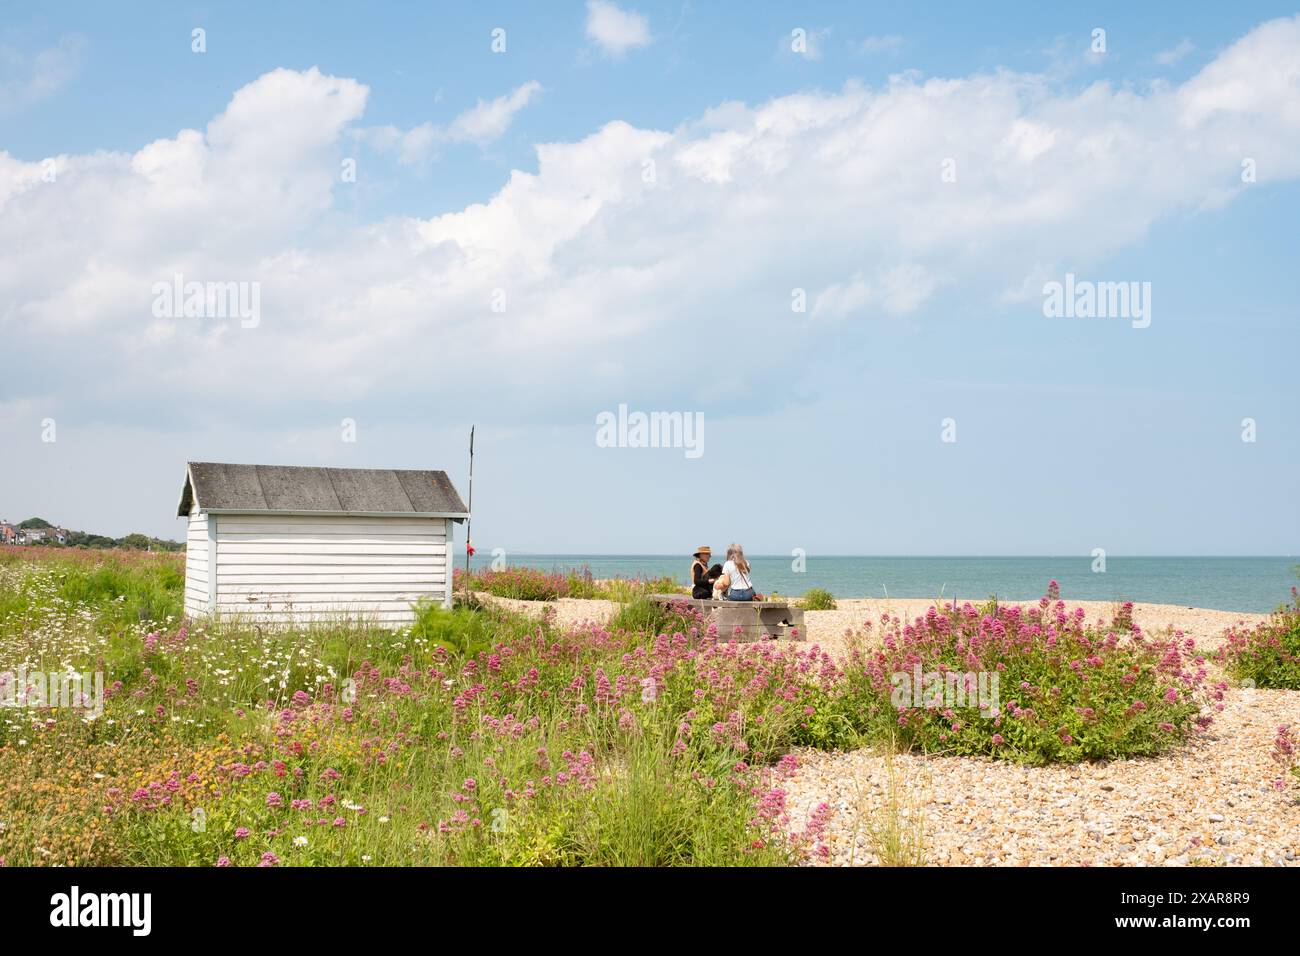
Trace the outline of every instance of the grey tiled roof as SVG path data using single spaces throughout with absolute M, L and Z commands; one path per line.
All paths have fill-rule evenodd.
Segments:
M 204 512 L 302 512 L 351 514 L 465 515 L 467 508 L 444 471 L 428 470 L 362 469 L 189 462 L 178 514 L 186 517 L 194 508 Z

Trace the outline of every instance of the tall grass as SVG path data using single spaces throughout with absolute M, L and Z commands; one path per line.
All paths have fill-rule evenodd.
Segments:
M 659 593 L 686 593 L 686 589 L 671 577 L 594 579 L 589 567 L 548 572 L 529 567 L 517 566 L 471 572 L 467 580 L 464 570 L 456 569 L 454 573 L 456 590 L 465 591 L 468 579 L 469 589 L 511 599 L 535 601 L 552 601 L 561 598 L 594 599 L 610 600 L 625 603 L 645 595 Z
M 893 747 L 887 746 L 881 749 L 885 780 L 878 800 L 858 786 L 857 799 L 858 820 L 867 847 L 880 865 L 893 867 L 926 865 L 925 824 L 925 799 L 920 789 L 907 780 L 898 766 Z

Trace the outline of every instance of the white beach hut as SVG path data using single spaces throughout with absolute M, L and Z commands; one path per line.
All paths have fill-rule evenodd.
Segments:
M 177 514 L 188 519 L 184 610 L 189 615 L 243 616 L 265 622 L 298 623 L 350 615 L 396 626 L 413 621 L 413 603 L 425 599 L 451 606 L 453 525 L 468 518 L 468 510 L 444 471 L 300 467 L 189 462 Z

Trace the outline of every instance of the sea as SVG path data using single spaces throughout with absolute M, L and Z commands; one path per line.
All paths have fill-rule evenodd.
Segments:
M 1258 613 L 1267 612 L 1290 600 L 1290 587 L 1300 584 L 1297 576 L 1300 557 L 1142 557 L 1106 556 L 1104 570 L 1096 570 L 1093 556 L 1027 557 L 806 556 L 801 567 L 793 557 L 751 555 L 752 575 L 756 589 L 795 597 L 814 587 L 824 588 L 839 598 L 915 598 L 984 600 L 993 595 L 1008 601 L 1033 601 L 1045 594 L 1049 581 L 1057 580 L 1063 600 L 1130 601 Z M 550 571 L 589 570 L 595 578 L 652 578 L 667 575 L 687 584 L 691 557 L 674 555 L 509 554 L 505 563 Z M 472 560 L 474 570 L 490 568 L 494 556 L 480 551 Z

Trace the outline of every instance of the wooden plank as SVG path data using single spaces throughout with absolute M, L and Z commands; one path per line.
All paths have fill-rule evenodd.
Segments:
M 222 574 L 234 567 L 248 568 L 282 566 L 282 571 L 293 570 L 311 570 L 322 566 L 369 567 L 401 567 L 440 568 L 445 566 L 445 556 L 397 554 L 255 554 L 226 554 L 224 550 L 217 556 L 217 567 Z
M 404 534 L 350 532 L 333 534 L 319 532 L 287 533 L 244 532 L 231 533 L 223 531 L 218 537 L 222 544 L 265 544 L 269 545 L 292 544 L 327 545 L 349 544 L 353 543 L 370 545 L 381 544 L 404 546 L 410 544 L 430 543 L 442 547 L 445 543 L 442 533 Z
M 248 542 L 223 539 L 220 543 L 222 555 L 308 554 L 315 555 L 436 555 L 445 559 L 445 544 L 441 541 L 435 542 L 419 540 L 402 543 L 362 544 L 349 541 L 336 543 L 314 544 L 310 542 L 294 541 L 282 543 Z
M 340 584 L 331 582 L 313 583 L 292 582 L 273 585 L 262 583 L 247 583 L 233 584 L 222 580 L 221 595 L 223 599 L 232 595 L 263 594 L 267 593 L 284 594 L 346 594 L 363 595 L 373 593 L 423 593 L 436 587 L 441 591 L 443 582 L 432 582 L 427 585 L 385 582 Z
M 304 532 L 309 533 L 343 533 L 427 534 L 443 531 L 443 519 L 392 518 L 333 516 L 304 516 L 300 518 L 289 516 L 264 517 L 241 515 L 220 515 L 222 533 L 264 533 L 279 534 Z
M 666 605 L 683 602 L 700 610 L 705 616 L 706 625 L 713 625 L 720 640 L 746 642 L 765 639 L 804 639 L 806 635 L 803 624 L 804 612 L 784 601 L 736 602 L 721 600 L 684 598 L 676 595 L 651 595 L 651 599 Z
M 302 584 L 346 585 L 353 584 L 387 584 L 405 586 L 421 586 L 431 584 L 441 584 L 445 579 L 445 572 L 439 568 L 424 574 L 424 569 L 406 572 L 398 570 L 385 573 L 385 569 L 379 569 L 378 573 L 347 572 L 325 569 L 315 569 L 317 573 L 303 573 L 283 574 L 262 572 L 242 573 L 223 572 L 221 582 L 223 586 L 264 585 L 268 586 Z
M 231 626 L 254 623 L 281 628 L 297 628 L 312 625 L 337 625 L 345 622 L 372 625 L 389 629 L 411 624 L 414 620 L 414 611 L 350 614 L 330 611 L 315 613 L 292 612 L 278 613 L 227 610 L 218 612 L 219 619 Z
M 218 611 L 223 611 L 248 609 L 254 611 L 290 611 L 300 610 L 311 613 L 332 610 L 343 612 L 362 613 L 385 611 L 403 611 L 409 609 L 415 601 L 400 600 L 343 602 L 339 601 L 322 601 L 318 602 L 290 601 L 227 602 L 223 600 L 217 604 Z

